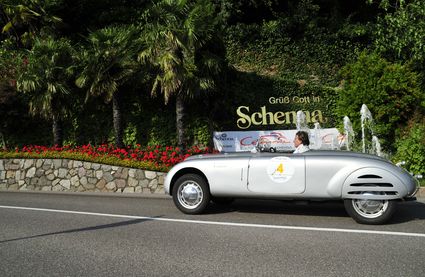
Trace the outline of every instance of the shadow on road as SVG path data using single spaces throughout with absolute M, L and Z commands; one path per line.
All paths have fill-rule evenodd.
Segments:
M 349 217 L 345 210 L 344 205 L 342 201 L 306 202 L 308 201 L 288 201 L 266 200 L 239 199 L 230 204 L 217 204 L 213 203 L 208 207 L 207 214 L 215 214 L 235 212 L 246 213 L 259 213 L 274 214 L 299 215 L 333 217 Z M 398 224 L 416 220 L 425 220 L 425 203 L 416 201 L 412 202 L 402 202 L 398 203 L 396 212 L 392 218 L 387 224 Z
M 396 224 L 417 220 L 425 220 L 425 203 L 423 202 L 415 201 L 413 202 L 408 202 L 400 203 L 398 204 L 396 212 L 389 223 L 392 224 Z
M 212 203 L 208 208 L 206 213 L 211 214 L 227 213 L 231 212 L 252 213 L 278 214 L 297 215 L 306 215 L 329 216 L 337 216 L 344 217 L 348 216 L 344 209 L 343 203 L 339 201 L 313 202 L 301 201 L 291 201 L 269 200 L 238 199 L 237 199 L 233 203 L 225 205 L 226 204 L 218 204 Z
M 48 233 L 36 235 L 25 237 L 6 240 L 0 241 L 0 243 L 4 243 L 9 242 L 22 240 L 31 239 L 49 236 L 56 235 L 74 233 L 81 232 L 92 231 L 110 228 L 114 228 L 124 226 L 132 225 L 154 220 L 154 218 L 150 219 L 137 219 L 119 222 L 101 225 L 92 226 L 88 227 L 74 229 L 62 231 Z M 160 217 L 155 217 L 158 218 Z

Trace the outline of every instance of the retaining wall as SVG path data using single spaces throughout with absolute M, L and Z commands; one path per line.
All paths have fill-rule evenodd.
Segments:
M 0 190 L 23 191 L 27 190 L 42 191 L 94 192 L 136 193 L 150 194 L 164 194 L 164 180 L 166 173 L 129 168 L 94 163 L 63 159 L 0 159 Z M 417 192 L 417 197 L 425 198 L 425 188 L 423 187 Z
M 15 190 L 23 191 L 27 190 L 42 191 L 96 192 L 133 193 L 164 194 L 163 188 L 165 173 L 145 170 L 113 166 L 95 163 L 64 159 L 0 159 L 0 190 Z

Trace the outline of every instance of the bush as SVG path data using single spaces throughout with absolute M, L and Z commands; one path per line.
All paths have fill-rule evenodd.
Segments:
M 51 129 L 49 125 L 42 119 L 28 116 L 28 100 L 25 95 L 20 94 L 16 90 L 16 72 L 25 67 L 28 62 L 20 52 L 5 49 L 0 44 L 0 133 L 0 148 L 12 145 L 24 144 L 29 141 L 39 144 L 49 143 L 50 139 Z
M 396 154 L 393 158 L 394 161 L 405 161 L 406 163 L 404 166 L 407 170 L 415 174 L 425 174 L 425 124 L 415 123 L 410 129 L 407 133 L 399 138 L 396 142 L 397 151 Z
M 362 52 L 356 62 L 346 65 L 341 72 L 344 79 L 344 85 L 339 94 L 336 111 L 339 117 L 347 116 L 351 119 L 355 132 L 359 132 L 361 128 L 360 115 L 360 111 L 362 104 L 366 104 L 371 112 L 374 120 L 373 128 L 374 132 L 382 141 L 383 147 L 388 150 L 392 150 L 393 144 L 397 129 L 404 125 L 415 112 L 418 103 L 422 103 L 424 96 L 418 83 L 419 75 L 412 70 L 408 64 L 391 63 L 374 53 Z

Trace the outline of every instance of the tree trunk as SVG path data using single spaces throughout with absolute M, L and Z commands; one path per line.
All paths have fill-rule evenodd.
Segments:
M 0 141 L 0 145 L 2 145 L 2 149 L 6 151 L 7 149 L 6 143 L 4 137 L 3 133 L 0 131 L 0 136 L 1 140 Z
M 122 103 L 121 98 L 118 91 L 113 94 L 113 121 L 115 136 L 115 143 L 116 147 L 123 148 L 124 148 L 123 137 L 123 133 L 122 112 Z
M 53 144 L 58 146 L 61 147 L 63 146 L 63 133 L 62 122 L 58 116 L 54 114 L 52 119 L 53 121 L 52 125 L 53 139 Z
M 207 143 L 207 147 L 211 149 L 215 148 L 214 147 L 213 132 L 214 134 L 214 112 L 213 108 L 211 104 L 211 95 L 210 97 L 209 95 L 204 98 L 205 99 L 204 102 L 206 113 L 208 116 L 208 126 L 209 138 Z
M 179 93 L 176 98 L 176 125 L 177 133 L 178 145 L 181 149 L 185 149 L 186 145 L 185 130 L 184 120 L 185 116 L 185 112 L 184 101 L 183 97 Z

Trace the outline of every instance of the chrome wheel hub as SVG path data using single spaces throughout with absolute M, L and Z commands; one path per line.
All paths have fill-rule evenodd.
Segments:
M 178 200 L 182 206 L 188 209 L 194 209 L 199 206 L 202 201 L 203 197 L 203 193 L 202 189 L 199 184 L 193 181 L 186 181 L 179 187 L 178 194 Z
M 352 199 L 354 210 L 360 215 L 366 218 L 376 218 L 380 216 L 387 210 L 388 206 L 388 200 L 377 200 L 357 199 Z

